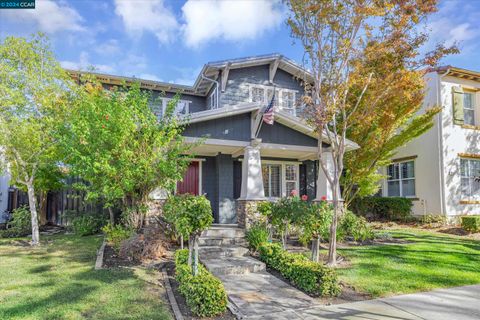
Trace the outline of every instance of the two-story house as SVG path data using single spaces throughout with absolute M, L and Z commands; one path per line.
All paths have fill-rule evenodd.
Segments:
M 101 74 L 96 74 L 105 85 L 118 85 L 124 82 L 139 81 L 143 88 L 152 90 L 154 96 L 152 108 L 160 118 L 168 101 L 177 93 L 181 94 L 180 101 L 177 106 L 177 113 L 185 118 L 188 124 L 183 134 L 187 143 L 196 144 L 201 138 L 203 142 L 192 149 L 193 159 L 183 179 L 177 186 L 177 193 L 205 194 L 211 202 L 216 223 L 246 225 L 250 208 L 260 201 L 288 196 L 294 191 L 301 195 L 307 195 L 309 200 L 332 197 L 327 182 L 318 164 L 318 136 L 300 116 L 302 110 L 301 97 L 304 91 L 304 81 L 311 81 L 311 75 L 299 65 L 279 54 L 260 56 L 206 63 L 192 86 L 188 86 Z M 271 100 L 274 92 L 274 123 L 270 125 L 262 121 L 262 113 Z M 151 195 L 159 200 L 162 196 L 162 191 Z M 349 149 L 357 147 L 354 143 L 349 142 Z M 72 77 L 78 77 L 78 72 L 71 71 Z
M 430 131 L 399 149 L 392 164 L 384 170 L 387 177 L 382 186 L 382 196 L 399 196 L 412 198 L 414 205 L 413 213 L 418 216 L 429 214 L 443 215 L 452 220 L 459 215 L 480 214 L 480 73 L 468 70 L 452 67 L 440 67 L 426 74 L 426 82 L 427 90 L 423 109 L 435 106 L 441 106 L 442 110 L 436 117 L 434 126 Z

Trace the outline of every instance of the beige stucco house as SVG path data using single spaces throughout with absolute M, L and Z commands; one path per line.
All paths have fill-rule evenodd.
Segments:
M 399 149 L 392 164 L 383 170 L 388 178 L 382 183 L 382 196 L 396 196 L 409 197 L 414 200 L 413 214 L 418 216 L 428 214 L 445 215 L 450 221 L 460 215 L 475 214 L 480 214 L 480 72 L 473 71 L 452 67 L 442 67 L 426 74 L 427 90 L 423 110 L 437 105 L 442 107 L 442 111 L 436 116 L 434 126 L 430 131 Z

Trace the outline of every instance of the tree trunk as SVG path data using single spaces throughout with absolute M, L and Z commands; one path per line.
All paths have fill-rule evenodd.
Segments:
M 319 263 L 319 255 L 320 243 L 320 239 L 321 238 L 317 237 L 312 241 L 312 261 Z
M 196 276 L 198 273 L 198 262 L 199 264 L 198 257 L 199 246 L 198 241 L 198 235 L 195 235 L 194 238 L 194 255 L 192 271 L 193 271 L 193 275 Z
M 180 244 L 182 251 L 184 248 L 184 240 L 183 235 L 180 235 Z
M 192 267 L 192 262 L 193 246 L 193 237 L 194 236 L 190 235 L 188 241 L 188 248 L 189 252 L 188 257 L 188 266 Z
M 114 213 L 111 207 L 108 207 L 109 214 L 110 218 L 110 222 L 112 226 L 116 224 L 115 223 Z
M 37 207 L 35 193 L 34 189 L 33 182 L 28 182 L 27 186 L 29 205 L 31 215 L 32 237 L 32 243 L 31 241 L 32 246 L 36 246 L 40 244 L 38 217 L 37 211 Z
M 327 265 L 332 266 L 332 267 L 336 266 L 336 256 L 337 238 L 336 240 L 337 226 L 340 207 L 339 204 L 339 195 L 337 191 L 339 190 L 339 181 L 337 173 L 335 173 L 336 177 L 335 175 L 333 186 L 333 201 L 334 211 L 330 228 L 329 247 L 328 260 Z

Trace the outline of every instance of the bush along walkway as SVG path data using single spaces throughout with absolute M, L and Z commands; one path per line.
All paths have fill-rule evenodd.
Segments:
M 318 305 L 313 298 L 265 271 L 264 263 L 246 255 L 248 251 L 245 246 L 245 235 L 243 229 L 226 226 L 214 226 L 205 232 L 200 239 L 200 259 L 207 269 L 214 275 L 222 280 L 232 308 L 238 316 L 244 318 L 257 317 L 261 318 L 273 314 L 288 312 L 293 309 L 304 309 Z

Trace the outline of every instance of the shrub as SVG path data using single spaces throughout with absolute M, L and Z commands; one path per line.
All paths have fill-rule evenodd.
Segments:
M 366 197 L 362 198 L 358 198 L 352 201 L 350 208 L 355 214 L 369 218 L 382 220 L 399 221 L 408 221 L 411 217 L 411 211 L 413 204 L 411 199 L 400 197 Z
M 422 216 L 421 221 L 422 224 L 430 226 L 430 227 L 443 226 L 447 224 L 447 217 L 443 215 L 438 215 L 428 214 L 424 216 Z
M 278 244 L 266 243 L 259 247 L 260 259 L 266 263 L 270 267 L 277 270 L 286 278 L 299 288 L 312 295 L 327 296 L 336 296 L 340 294 L 340 288 L 337 275 L 335 270 L 315 262 L 311 261 L 305 256 L 301 254 L 290 253 L 286 251 Z
M 342 239 L 348 236 L 353 238 L 355 242 L 356 241 L 364 241 L 373 239 L 374 235 L 372 230 L 368 224 L 365 218 L 357 216 L 353 213 L 351 211 L 347 210 L 340 220 L 338 233 L 337 234 L 340 239 Z
M 201 265 L 199 265 L 199 271 L 196 276 L 192 275 L 192 270 L 187 264 L 189 252 L 185 249 L 183 250 L 177 250 L 175 254 L 176 274 L 176 279 L 179 283 L 179 292 L 185 297 L 186 302 L 190 309 L 196 316 L 203 317 L 211 317 L 225 313 L 227 306 L 227 296 L 222 282 L 211 274 Z
M 262 224 L 255 224 L 246 232 L 246 236 L 249 246 L 249 247 L 252 251 L 257 252 L 259 247 L 263 244 L 268 242 L 269 236 L 269 234 L 267 228 Z
M 27 206 L 23 206 L 16 209 L 12 211 L 12 218 L 8 224 L 9 228 L 0 232 L 0 237 L 4 238 L 17 237 L 25 236 L 31 233 L 31 214 Z
M 461 217 L 461 225 L 463 229 L 469 232 L 480 232 L 480 215 L 477 215 L 473 216 L 465 216 Z
M 77 235 L 83 236 L 95 234 L 100 232 L 102 227 L 104 226 L 106 221 L 102 215 L 88 214 L 76 217 L 72 220 L 72 224 L 73 230 Z
M 125 227 L 121 224 L 113 225 L 110 223 L 108 224 L 102 228 L 102 230 L 105 234 L 107 242 L 118 252 L 120 248 L 121 243 L 132 236 L 134 232 L 131 228 Z

